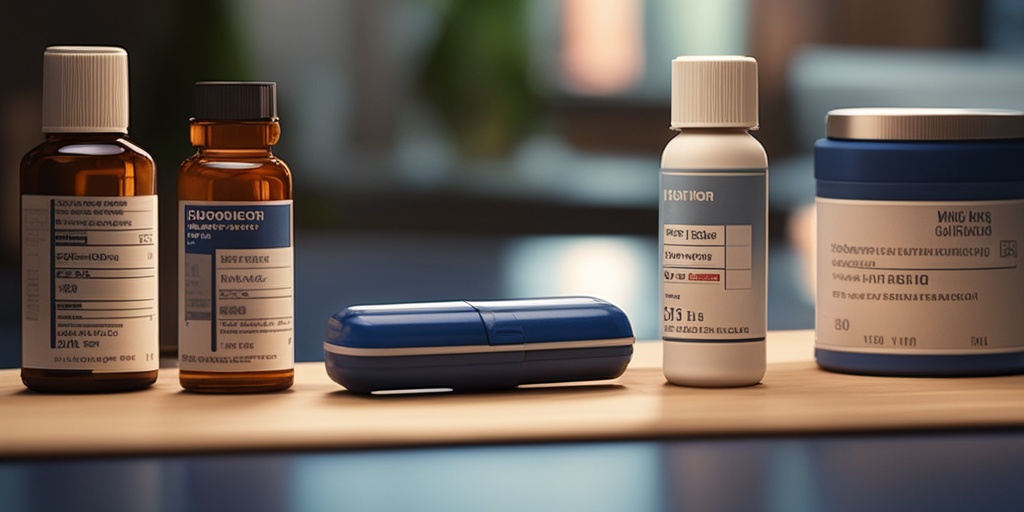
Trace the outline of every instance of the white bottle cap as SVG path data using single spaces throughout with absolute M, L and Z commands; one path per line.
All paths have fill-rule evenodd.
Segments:
M 758 125 L 758 101 L 757 64 L 754 58 L 741 56 L 685 56 L 672 60 L 672 74 L 671 129 L 696 128 L 739 128 L 756 129 Z
M 739 387 L 756 385 L 761 381 L 766 371 L 766 342 L 762 340 L 739 342 L 697 342 L 663 341 L 663 371 L 666 378 L 671 384 L 696 387 Z
M 127 53 L 124 49 L 116 47 L 81 46 L 53 46 L 47 48 L 44 54 L 42 129 L 43 133 L 127 133 L 128 123 L 128 72 Z

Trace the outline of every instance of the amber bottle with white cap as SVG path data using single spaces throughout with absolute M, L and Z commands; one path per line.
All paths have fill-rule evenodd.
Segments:
M 144 388 L 156 381 L 158 368 L 157 239 L 156 169 L 152 157 L 128 138 L 128 80 L 127 51 L 116 47 L 54 46 L 44 52 L 43 128 L 47 140 L 26 154 L 21 163 L 22 315 L 22 380 L 32 390 L 48 392 L 102 392 Z
M 667 144 L 662 157 L 660 184 L 660 314 L 664 356 L 663 369 L 668 382 L 679 385 L 710 387 L 750 386 L 760 382 L 765 371 L 767 244 L 767 156 L 762 146 L 748 131 L 758 129 L 757 64 L 753 58 L 736 56 L 680 57 L 672 61 L 672 95 L 671 128 L 680 133 Z

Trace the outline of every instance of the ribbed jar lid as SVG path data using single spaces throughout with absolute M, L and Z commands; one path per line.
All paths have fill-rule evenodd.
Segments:
M 193 101 L 192 118 L 200 120 L 236 120 L 240 121 L 251 120 L 265 120 L 277 118 L 276 82 L 205 81 L 195 83 L 193 90 Z
M 844 108 L 830 111 L 827 116 L 827 137 L 834 139 L 920 141 L 1006 139 L 1024 138 L 1024 112 L 1014 110 L 953 108 Z

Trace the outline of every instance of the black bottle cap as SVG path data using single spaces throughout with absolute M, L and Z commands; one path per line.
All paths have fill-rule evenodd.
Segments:
M 277 118 L 276 93 L 276 83 L 270 82 L 208 81 L 194 83 L 192 117 L 198 120 L 264 120 Z

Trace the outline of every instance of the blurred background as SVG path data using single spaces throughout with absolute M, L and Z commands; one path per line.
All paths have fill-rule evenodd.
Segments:
M 6 78 L 0 83 L 1 176 L 0 367 L 19 365 L 18 161 L 43 138 L 39 130 L 43 49 L 52 44 L 123 45 L 130 53 L 131 137 L 155 156 L 160 173 L 162 350 L 173 357 L 176 290 L 175 174 L 179 163 L 192 153 L 187 131 L 192 83 L 199 80 L 276 80 L 283 136 L 274 152 L 291 165 L 295 180 L 296 330 L 298 360 L 319 360 L 326 317 L 348 304 L 586 294 L 605 298 L 628 312 L 639 340 L 657 338 L 657 187 L 660 153 L 669 138 L 669 60 L 683 54 L 748 54 L 760 63 L 761 129 L 755 134 L 768 149 L 770 164 L 770 224 L 769 329 L 813 328 L 813 303 L 799 246 L 806 238 L 805 207 L 813 202 L 812 147 L 824 131 L 824 115 L 832 108 L 863 106 L 946 106 L 1024 108 L 1024 3 L 1017 0 L 368 0 L 113 0 L 98 2 L 51 0 L 44 3 L 18 1 L 6 6 L 0 38 Z

